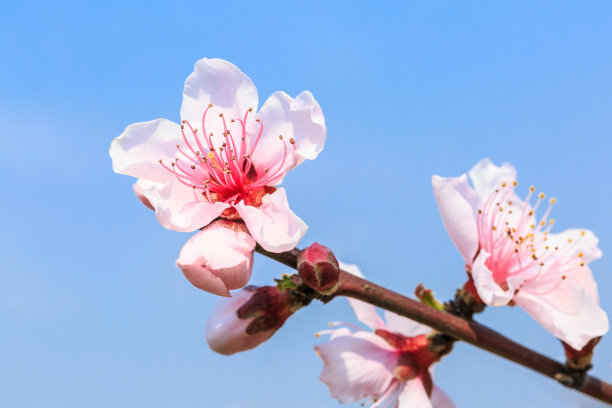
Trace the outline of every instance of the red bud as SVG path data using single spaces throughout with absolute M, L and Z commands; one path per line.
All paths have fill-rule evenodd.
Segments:
M 303 250 L 298 257 L 298 272 L 300 277 L 304 283 L 321 294 L 330 294 L 334 292 L 338 285 L 339 279 L 339 265 L 337 260 L 332 251 L 326 247 L 315 242 L 315 243 Z

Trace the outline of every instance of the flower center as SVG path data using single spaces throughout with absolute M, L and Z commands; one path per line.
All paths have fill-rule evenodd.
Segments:
M 375 334 L 384 339 L 390 345 L 397 350 L 399 354 L 397 363 L 394 369 L 394 375 L 397 380 L 404 382 L 414 378 L 425 373 L 432 364 L 441 357 L 429 350 L 429 341 L 426 335 L 419 335 L 412 337 L 407 337 L 400 334 L 387 331 L 388 330 L 376 329 Z
M 536 189 L 532 185 L 524 203 L 514 197 L 514 188 L 518 183 L 514 181 L 511 186 L 503 182 L 501 187 L 490 194 L 482 209 L 478 210 L 477 222 L 480 248 L 490 254 L 486 262 L 487 268 L 492 272 L 494 281 L 506 291 L 508 287 L 508 278 L 522 274 L 524 284 L 539 277 L 547 265 L 554 265 L 557 277 L 549 290 L 556 288 L 566 277 L 566 273 L 578 265 L 584 267 L 584 262 L 578 261 L 572 256 L 566 256 L 585 233 L 583 230 L 579 236 L 564 243 L 556 242 L 549 244 L 549 233 L 556 220 L 548 218 L 556 199 L 551 198 L 547 209 L 538 222 L 535 213 L 545 198 L 545 193 L 539 193 L 537 201 L 533 207 L 529 203 Z M 578 258 L 582 257 L 582 253 L 578 253 Z
M 264 125 L 260 119 L 253 119 L 260 126 L 255 126 L 256 130 L 251 135 L 247 130 L 250 119 L 249 114 L 254 110 L 250 107 L 241 118 L 231 118 L 230 123 L 239 123 L 238 136 L 229 129 L 223 113 L 218 114 L 224 130 L 220 136 L 206 130 L 206 117 L 213 105 L 209 104 L 203 113 L 201 133 L 187 120 L 182 120 L 181 133 L 185 148 L 178 144 L 176 157 L 168 166 L 159 159 L 160 164 L 174 175 L 179 182 L 193 189 L 195 202 L 207 201 L 211 203 L 219 201 L 235 204 L 243 200 L 246 205 L 260 206 L 262 197 L 276 190 L 271 186 L 282 178 L 287 154 L 287 145 L 282 135 L 278 137 L 284 148 L 283 158 L 274 168 L 256 169 L 252 160 L 263 133 Z M 288 141 L 295 148 L 295 142 L 292 138 Z

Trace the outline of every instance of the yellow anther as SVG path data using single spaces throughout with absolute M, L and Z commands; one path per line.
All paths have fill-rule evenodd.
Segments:
M 514 182 L 513 180 L 513 186 L 517 186 L 518 184 L 519 183 L 515 180 Z
M 210 102 L 208 105 L 208 108 L 212 108 L 213 106 L 212 102 L 211 104 Z
M 555 223 L 555 219 L 550 219 L 549 222 L 550 225 L 553 225 Z
M 544 193 L 540 193 L 538 197 L 540 198 L 538 199 L 543 199 L 545 198 L 545 194 Z
M 502 184 L 502 188 L 503 186 L 504 188 L 508 185 L 507 184 L 506 182 L 502 182 L 501 186 Z
M 565 280 L 567 278 L 566 275 L 562 275 L 562 280 Z
M 581 251 L 579 254 L 578 252 L 578 257 L 583 257 L 584 255 Z
M 214 154 L 211 152 L 210 151 L 207 155 L 207 156 L 209 159 L 213 159 L 214 158 Z
M 249 112 L 252 112 L 253 110 L 252 106 L 251 108 L 250 106 L 248 109 Z
M 529 190 L 531 191 L 529 192 L 534 192 L 535 190 L 535 186 L 531 185 L 533 186 L 530 186 Z
M 329 327 L 334 327 L 334 322 L 330 322 L 328 323 Z
M 583 263 L 582 261 L 580 264 L 581 267 L 584 267 L 585 265 L 584 261 Z
M 584 236 L 585 235 L 585 231 L 581 231 L 581 234 L 579 235 Z
M 315 333 L 315 337 L 318 338 L 320 338 L 321 334 L 319 333 Z
M 283 136 L 281 135 L 279 135 L 279 140 L 283 140 Z
M 568 238 L 568 243 L 571 243 L 572 241 L 571 237 L 569 240 Z
M 543 219 L 540 223 L 541 226 L 545 226 L 546 224 L 546 223 Z
M 557 204 L 555 203 L 557 202 L 556 198 L 551 198 L 549 202 L 551 205 Z
M 535 228 L 535 224 L 531 224 L 530 227 L 531 229 Z
M 492 230 L 496 231 L 495 230 L 497 229 L 496 226 L 492 226 Z

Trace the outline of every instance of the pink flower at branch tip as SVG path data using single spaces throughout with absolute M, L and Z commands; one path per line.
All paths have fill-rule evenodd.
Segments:
M 133 191 L 145 205 L 155 210 L 158 221 L 168 229 L 189 232 L 203 228 L 219 217 L 244 223 L 249 235 L 267 251 L 282 252 L 295 247 L 307 229 L 306 224 L 290 210 L 284 188 L 277 188 L 287 172 L 307 159 L 315 159 L 323 147 L 326 137 L 325 121 L 320 107 L 310 92 L 306 91 L 293 98 L 282 92 L 273 93 L 258 112 L 258 94 L 253 82 L 234 65 L 224 60 L 204 58 L 196 63 L 194 72 L 185 81 L 180 124 L 164 119 L 132 124 L 111 143 L 110 152 L 115 172 L 138 178 Z M 241 251 L 233 262 L 233 274 L 242 264 L 241 277 L 228 278 L 210 275 L 212 280 L 245 284 L 251 271 Z M 221 288 L 215 283 L 203 283 L 201 276 L 199 288 L 217 287 L 213 293 L 229 295 L 228 290 L 238 288 L 235 284 Z M 189 241 L 190 247 L 182 251 L 193 258 L 193 249 L 204 246 L 205 238 Z M 233 251 L 229 251 L 224 262 L 230 264 Z M 193 273 L 183 270 L 187 276 Z
M 475 165 L 469 172 L 473 187 L 469 185 L 467 174 L 452 178 L 433 176 L 433 190 L 445 226 L 452 240 L 464 258 L 478 295 L 489 306 L 519 305 L 548 331 L 575 349 L 580 350 L 592 339 L 607 333 L 609 326 L 607 315 L 599 306 L 597 286 L 587 263 L 601 257 L 597 239 L 591 231 L 580 229 L 571 229 L 555 234 L 550 232 L 555 220 L 548 218 L 556 199 L 550 199 L 548 207 L 538 221 L 536 213 L 545 199 L 544 193 L 538 194 L 534 206 L 530 204 L 536 188 L 530 187 L 525 202 L 516 195 L 516 171 L 508 162 L 498 167 L 485 158 Z
M 371 408 L 451 408 L 455 406 L 447 395 L 432 383 L 432 364 L 438 360 L 439 356 L 429 350 L 429 341 L 426 335 L 432 329 L 391 312 L 385 311 L 385 322 L 378 315 L 373 305 L 349 297 L 349 302 L 359 320 L 373 331 L 367 331 L 348 323 L 336 322 L 329 325 L 346 326 L 338 329 L 319 332 L 317 337 L 323 334 L 330 334 L 330 341 L 314 346 L 317 354 L 322 358 L 324 365 L 320 379 L 328 386 L 333 397 L 343 403 L 351 403 L 365 400 L 372 403 Z M 341 269 L 361 276 L 357 266 L 341 264 Z

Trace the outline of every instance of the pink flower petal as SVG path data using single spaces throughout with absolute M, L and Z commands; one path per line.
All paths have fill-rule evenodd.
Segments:
M 272 252 L 281 252 L 290 250 L 294 248 L 307 230 L 307 225 L 297 216 L 290 210 L 285 190 L 281 187 L 272 194 L 265 195 L 262 200 L 262 205 L 258 208 L 251 206 L 247 206 L 242 202 L 234 206 L 244 221 L 245 221 L 250 233 L 261 246 L 265 249 Z
M 200 128 L 203 114 L 209 103 L 214 104 L 216 111 L 221 112 L 229 119 L 243 117 L 248 108 L 257 109 L 258 103 L 257 90 L 250 78 L 240 71 L 236 66 L 225 60 L 204 58 L 196 62 L 193 73 L 186 80 L 183 95 L 183 101 L 180 114 L 183 120 L 188 120 L 194 128 Z
M 159 160 L 163 160 L 168 165 L 170 161 L 174 160 L 177 142 L 180 137 L 180 126 L 165 119 L 157 119 L 152 121 L 137 123 L 128 126 L 122 134 L 113 140 L 109 151 L 113 164 L 113 170 L 118 173 L 162 183 L 166 182 L 175 176 L 160 165 Z
M 329 388 L 332 396 L 342 402 L 349 403 L 359 401 L 367 397 L 380 396 L 386 391 L 393 379 L 393 370 L 398 357 L 394 350 L 381 338 L 375 334 L 361 331 L 350 335 L 335 336 L 328 342 L 316 345 L 315 348 L 325 364 L 320 378 Z
M 236 231 L 215 223 L 192 237 L 184 246 L 177 261 L 177 265 L 181 268 L 185 276 L 194 286 L 211 293 L 223 296 L 229 296 L 229 290 L 241 288 L 247 284 L 251 275 L 253 263 L 253 253 L 256 243 L 248 233 L 241 231 Z
M 513 293 L 513 289 L 503 290 L 494 280 L 491 272 L 485 264 L 490 255 L 482 249 L 474 262 L 471 273 L 479 296 L 483 301 L 486 304 L 490 306 L 502 306 L 507 304 L 512 299 Z
M 270 96 L 261 109 L 258 115 L 264 125 L 264 132 L 260 142 L 252 158 L 258 172 L 263 172 L 266 168 L 275 170 L 282 161 L 286 146 L 288 154 L 285 160 L 284 169 L 284 174 L 307 159 L 311 160 L 316 158 L 323 147 L 326 139 L 326 127 L 324 117 L 320 106 L 309 91 L 304 91 L 294 99 L 283 92 L 277 92 Z M 279 141 L 279 135 L 283 135 L 283 141 Z M 279 179 L 275 184 L 280 184 L 283 179 Z M 295 142 L 294 146 L 290 142 L 291 138 Z
M 237 315 L 237 311 L 241 306 L 247 302 L 254 292 L 246 288 L 232 294 L 231 298 L 220 298 L 216 303 L 210 315 L 205 332 L 206 340 L 212 350 L 225 355 L 229 355 L 254 348 L 269 338 L 273 332 L 266 331 L 253 335 L 247 335 L 245 331 L 253 319 L 240 319 Z
M 580 350 L 593 338 L 604 335 L 609 330 L 609 322 L 606 314 L 600 307 L 590 292 L 592 288 L 586 289 L 581 285 L 585 282 L 589 282 L 589 286 L 595 286 L 588 266 L 578 267 L 563 280 L 557 275 L 557 282 L 552 282 L 550 278 L 537 280 L 521 289 L 513 300 L 547 330 L 554 335 L 568 344 L 575 349 Z
M 177 231 L 186 232 L 194 231 L 207 225 L 221 214 L 230 205 L 222 202 L 209 203 L 202 201 L 196 201 L 193 189 L 182 184 L 177 180 L 170 180 L 162 189 L 152 188 L 144 191 L 144 195 L 156 210 L 156 215 L 159 223 L 166 228 Z
M 431 401 L 433 408 L 455 408 L 455 405 L 446 393 L 445 393 L 438 387 L 434 385 L 431 398 Z
M 502 183 L 505 182 L 509 185 L 515 181 L 517 172 L 511 164 L 505 162 L 501 167 L 495 166 L 487 157 L 479 162 L 469 171 L 469 175 L 475 190 L 483 202 L 495 190 L 501 187 Z
M 373 330 L 382 329 L 386 329 L 386 326 L 382 319 L 378 315 L 374 306 L 368 303 L 353 298 L 347 297 L 347 299 L 357 318 L 360 321 L 369 327 Z
M 426 391 L 422 382 L 419 377 L 412 380 L 405 382 L 399 394 L 398 408 L 432 408 L 432 403 Z
M 138 179 L 136 183 L 133 184 L 133 190 L 138 199 L 146 206 L 152 210 L 156 210 L 155 209 L 148 199 L 145 196 L 145 192 L 148 190 L 159 190 L 163 188 L 165 184 L 150 181 L 143 179 Z
M 474 190 L 470 187 L 467 181 L 467 177 L 465 174 L 455 178 L 445 178 L 433 175 L 432 180 L 434 194 L 445 227 L 450 237 L 468 265 L 471 265 L 473 259 L 476 253 L 478 246 L 478 235 L 476 219 L 478 208 L 481 204 L 481 200 Z
M 432 328 L 392 312 L 385 310 L 384 315 L 388 331 L 401 334 L 407 337 L 412 337 L 431 332 Z
M 559 233 L 549 234 L 547 238 L 548 245 L 552 247 L 559 246 L 559 252 L 568 257 L 577 257 L 579 253 L 583 253 L 582 261 L 588 264 L 588 263 L 600 258 L 602 257 L 602 252 L 598 247 L 598 239 L 592 231 L 580 229 L 568 229 Z M 570 239 L 572 242 L 568 242 Z

